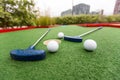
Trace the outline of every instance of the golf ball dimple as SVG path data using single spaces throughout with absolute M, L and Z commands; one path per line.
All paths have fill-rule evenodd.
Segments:
M 59 32 L 58 34 L 58 38 L 63 38 L 64 37 L 64 33 L 63 32 Z
M 84 44 L 83 44 L 85 49 L 89 51 L 94 51 L 97 47 L 97 45 L 96 41 L 95 41 L 91 39 L 86 39 L 88 40 L 85 40 Z
M 49 52 L 56 52 L 59 48 L 59 44 L 57 42 L 53 40 L 54 41 L 50 41 L 47 45 L 47 48 Z

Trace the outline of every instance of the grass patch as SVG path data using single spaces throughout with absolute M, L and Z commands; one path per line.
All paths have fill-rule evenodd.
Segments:
M 78 43 L 70 42 L 62 40 L 62 42 L 60 45 L 59 51 L 57 53 L 53 54 L 49 53 L 47 50 L 46 46 L 44 46 L 42 42 L 47 39 L 53 39 L 57 38 L 57 34 L 62 31 L 63 32 L 67 35 L 78 35 L 90 30 L 94 28 L 87 28 L 75 26 L 67 26 L 65 27 L 56 27 L 51 30 L 48 34 L 36 47 L 36 49 L 41 49 L 46 50 L 47 54 L 46 59 L 41 61 L 26 62 L 16 61 L 11 59 L 9 53 L 11 50 L 20 48 L 21 49 L 26 49 L 28 46 L 33 44 L 47 29 L 36 29 L 21 31 L 0 34 L 0 79 L 3 80 L 52 80 L 101 80 L 120 80 L 120 76 L 119 78 L 120 72 L 120 49 L 119 51 L 120 45 L 120 36 L 119 38 L 120 30 L 117 28 L 107 28 L 109 27 L 103 28 L 103 29 L 91 34 L 84 37 L 83 41 L 87 39 L 93 39 L 97 42 L 98 46 L 98 48 L 93 52 L 89 52 L 85 51 L 83 47 L 83 43 Z

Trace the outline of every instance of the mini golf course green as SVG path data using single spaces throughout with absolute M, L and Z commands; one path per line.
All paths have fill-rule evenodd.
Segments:
M 80 27 L 67 25 L 69 26 L 61 26 L 53 28 L 52 29 L 48 34 L 36 47 L 37 50 L 42 49 L 46 51 L 46 59 L 45 59 L 41 61 L 33 61 L 29 62 L 17 61 L 11 59 L 9 52 L 14 49 L 25 49 L 29 46 L 33 44 L 47 29 L 42 29 L 42 28 L 26 30 L 13 32 L 5 33 L 0 34 L 0 80 L 120 80 L 120 29 L 118 28 L 105 27 L 102 29 L 96 32 L 91 34 L 84 37 L 83 36 L 83 41 L 82 43 L 78 43 L 61 40 L 63 42 L 59 45 L 60 47 L 57 53 L 52 54 L 48 52 L 46 46 L 42 42 L 48 39 L 56 39 L 57 37 L 58 32 L 64 32 L 64 34 L 72 36 L 78 35 L 88 31 L 95 28 Z M 84 50 L 83 46 L 83 42 L 87 39 L 92 39 L 96 41 L 98 46 L 96 50 L 92 52 L 88 52 Z

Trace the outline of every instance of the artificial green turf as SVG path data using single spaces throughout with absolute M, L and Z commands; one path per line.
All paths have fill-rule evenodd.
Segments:
M 75 26 L 60 26 L 62 27 L 58 27 L 52 28 L 52 29 L 48 34 L 36 47 L 36 49 L 41 49 L 46 50 L 47 54 L 46 55 L 46 59 L 41 61 L 23 62 L 14 60 L 10 58 L 9 52 L 14 49 L 25 49 L 29 46 L 33 44 L 47 29 L 33 29 L 29 30 L 6 33 L 4 33 L 0 34 L 0 80 L 120 80 L 120 29 L 118 28 L 107 28 L 109 27 L 103 28 L 103 29 L 91 34 L 84 37 L 83 41 L 87 39 L 93 39 L 97 42 L 98 46 L 96 50 L 93 52 L 88 52 L 84 50 L 83 46 L 83 42 L 81 43 L 68 42 L 68 41 L 61 40 L 62 42 L 59 49 L 57 53 L 52 54 L 48 52 L 46 46 L 44 46 L 42 42 L 47 39 L 56 39 L 57 37 L 58 32 L 62 31 L 63 32 L 67 35 L 78 35 L 82 33 L 90 30 L 94 28 L 87 28 Z

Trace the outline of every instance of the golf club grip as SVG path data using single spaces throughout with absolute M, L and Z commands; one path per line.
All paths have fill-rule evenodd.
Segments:
M 102 29 L 102 27 L 98 27 L 98 28 L 91 30 L 87 32 L 80 35 L 78 36 L 81 37 L 82 37 L 89 34 L 98 30 Z
M 51 29 L 48 29 L 36 42 L 31 46 L 34 47 L 39 43 L 40 39 L 41 40 L 45 37 L 50 30 Z

